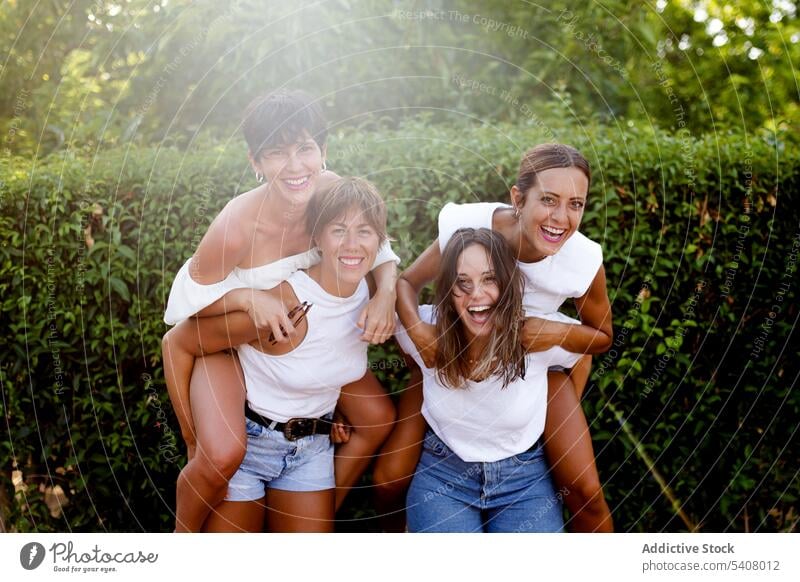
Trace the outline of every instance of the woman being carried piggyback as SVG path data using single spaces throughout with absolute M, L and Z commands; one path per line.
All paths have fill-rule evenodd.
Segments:
M 176 324 L 190 317 L 201 318 L 236 312 L 248 314 L 256 327 L 273 335 L 278 344 L 286 344 L 294 328 L 285 305 L 265 290 L 273 289 L 299 269 L 308 269 L 320 260 L 307 227 L 306 207 L 315 192 L 332 184 L 339 176 L 326 169 L 327 125 L 318 102 L 301 90 L 276 90 L 254 100 L 245 113 L 242 125 L 250 164 L 259 185 L 231 199 L 213 221 L 191 259 L 180 269 L 173 283 L 165 315 L 167 324 Z M 188 462 L 178 478 L 176 497 L 176 531 L 201 531 L 211 509 L 225 497 L 229 482 L 245 455 L 245 388 L 236 354 L 221 352 L 197 358 L 176 346 L 169 331 L 162 342 L 165 377 L 168 391 L 188 449 Z M 337 507 L 369 463 L 388 433 L 395 415 L 393 404 L 370 370 L 342 388 L 338 409 L 353 428 L 348 442 L 336 450 Z M 365 341 L 382 344 L 394 331 L 396 257 L 387 242 L 381 246 L 373 266 L 377 291 L 358 317 Z
M 357 178 L 341 178 L 328 189 L 314 194 L 306 211 L 307 228 L 320 253 L 320 262 L 298 271 L 268 293 L 292 315 L 293 325 L 285 343 L 279 343 L 271 332 L 258 328 L 246 312 L 185 320 L 170 331 L 173 349 L 197 357 L 236 347 L 246 383 L 246 454 L 230 481 L 225 499 L 213 508 L 203 531 L 236 531 L 259 532 L 264 530 L 284 532 L 332 532 L 336 500 L 331 420 L 342 386 L 363 377 L 367 368 L 367 342 L 363 341 L 358 318 L 371 297 L 366 277 L 386 236 L 386 208 L 372 184 Z
M 419 307 L 420 324 L 437 337 L 434 366 L 428 366 L 403 328 L 395 335 L 403 348 L 420 366 L 423 373 L 423 395 L 422 414 L 430 428 L 425 435 L 421 458 L 409 490 L 407 502 L 408 530 L 414 532 L 557 532 L 563 527 L 560 498 L 554 488 L 542 446 L 547 402 L 547 375 L 549 366 L 572 367 L 581 357 L 559 348 L 527 353 L 521 342 L 523 315 L 523 282 L 512 253 L 503 237 L 490 229 L 457 229 L 442 252 L 441 269 L 435 284 L 435 304 Z
M 511 189 L 511 203 L 447 204 L 439 214 L 439 236 L 398 279 L 398 314 L 428 367 L 436 363 L 438 339 L 430 326 L 420 325 L 417 294 L 442 270 L 443 252 L 454 232 L 464 227 L 493 229 L 508 243 L 524 283 L 523 306 L 526 319 L 520 338 L 526 350 L 543 351 L 555 348 L 582 355 L 605 352 L 611 344 L 612 322 L 601 247 L 579 232 L 592 174 L 588 161 L 578 150 L 564 144 L 543 144 L 526 151 L 521 160 L 515 185 Z M 545 448 L 557 485 L 572 516 L 568 525 L 572 531 L 605 532 L 613 530 L 611 515 L 602 492 L 587 424 L 579 400 L 588 378 L 592 356 L 586 355 L 572 366 L 568 376 L 552 369 L 549 374 Z M 425 422 L 418 416 L 423 394 L 413 381 L 397 403 L 399 420 L 379 455 L 375 470 L 377 501 L 385 515 L 397 515 L 404 501 L 404 493 L 419 458 L 419 445 L 425 431 Z M 581 321 L 573 320 L 557 310 L 572 297 Z

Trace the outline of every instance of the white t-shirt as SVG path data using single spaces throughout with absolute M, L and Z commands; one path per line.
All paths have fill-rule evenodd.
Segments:
M 583 296 L 589 288 L 603 262 L 602 247 L 579 232 L 575 232 L 562 246 L 557 253 L 534 263 L 517 262 L 524 276 L 525 286 L 523 306 L 527 315 L 574 323 L 580 323 L 575 320 L 557 312 L 567 298 L 575 298 Z M 443 250 L 455 231 L 461 228 L 492 228 L 492 221 L 495 211 L 501 208 L 511 208 L 505 203 L 477 203 L 461 204 L 447 203 L 440 212 L 438 222 L 439 231 L 438 236 L 440 249 Z
M 320 256 L 318 249 L 314 248 L 305 252 L 289 256 L 267 264 L 246 269 L 236 268 L 222 281 L 206 285 L 198 283 L 192 279 L 189 271 L 191 258 L 184 264 L 177 274 L 171 288 L 164 319 L 165 323 L 173 325 L 196 314 L 221 298 L 232 290 L 246 288 L 265 290 L 272 289 L 298 270 L 307 269 L 319 262 Z M 374 268 L 389 261 L 394 261 L 399 264 L 400 260 L 393 251 L 389 242 L 385 241 L 380 247 L 373 265 Z
M 465 462 L 492 462 L 507 458 L 527 450 L 538 440 L 544 430 L 547 401 L 547 371 L 550 366 L 572 367 L 580 357 L 558 347 L 542 352 L 529 353 L 526 357 L 526 373 L 524 379 L 517 379 L 504 388 L 499 377 L 492 377 L 479 382 L 469 381 L 461 388 L 452 388 L 442 384 L 437 377 L 435 369 L 427 368 L 403 326 L 398 324 L 396 337 L 402 349 L 416 361 L 423 373 L 423 397 L 422 414 L 435 434 Z M 432 305 L 424 305 L 419 308 L 420 319 L 428 323 L 433 323 L 435 315 Z
M 313 304 L 306 316 L 308 323 L 307 333 L 300 345 L 287 354 L 277 356 L 265 354 L 248 344 L 240 345 L 237 349 L 244 374 L 248 402 L 253 410 L 266 417 L 283 423 L 292 417 L 317 418 L 334 410 L 342 386 L 362 378 L 367 370 L 367 342 L 361 340 L 362 331 L 357 324 L 359 316 L 369 299 L 368 285 L 363 279 L 353 296 L 343 298 L 330 295 L 303 271 L 298 271 L 287 279 L 298 299 Z

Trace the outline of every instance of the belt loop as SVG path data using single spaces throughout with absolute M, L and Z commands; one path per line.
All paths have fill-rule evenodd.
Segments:
M 266 427 L 270 430 L 274 430 L 275 428 L 279 423 L 276 421 L 272 421 L 268 427 Z

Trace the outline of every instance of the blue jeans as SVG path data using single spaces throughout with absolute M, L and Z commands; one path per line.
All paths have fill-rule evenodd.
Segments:
M 561 495 L 555 491 L 542 447 L 538 446 L 521 454 L 495 462 L 464 462 L 429 429 L 425 437 L 422 455 L 408 493 L 407 502 L 407 519 L 409 532 L 561 532 L 563 527 Z

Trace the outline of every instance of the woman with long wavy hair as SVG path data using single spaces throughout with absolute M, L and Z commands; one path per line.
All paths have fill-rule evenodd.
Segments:
M 542 446 L 547 402 L 547 375 L 550 365 L 570 367 L 581 357 L 557 347 L 528 354 L 522 343 L 523 301 L 523 281 L 510 247 L 502 236 L 490 229 L 457 229 L 443 250 L 439 275 L 435 283 L 435 304 L 418 308 L 419 324 L 436 338 L 433 366 L 428 366 L 419 352 L 426 347 L 415 345 L 402 328 L 396 336 L 402 347 L 419 364 L 423 374 L 422 414 L 429 427 L 424 437 L 421 457 L 406 500 L 409 532 L 554 532 L 562 529 L 560 494 L 555 491 Z
M 417 311 L 419 293 L 441 270 L 443 249 L 454 232 L 461 227 L 488 228 L 498 232 L 511 248 L 524 282 L 523 306 L 526 318 L 520 341 L 528 350 L 542 351 L 558 347 L 575 354 L 588 354 L 578 360 L 567 375 L 562 371 L 550 370 L 544 447 L 559 489 L 567 492 L 563 500 L 572 515 L 567 527 L 576 532 L 608 532 L 613 530 L 612 516 L 602 491 L 587 423 L 579 399 L 588 380 L 592 354 L 601 353 L 611 347 L 612 323 L 601 246 L 579 232 L 591 179 L 589 161 L 576 149 L 566 145 L 549 143 L 536 146 L 523 154 L 509 204 L 494 203 L 447 204 L 440 212 L 438 224 L 439 236 L 398 279 L 398 314 L 416 344 L 422 348 L 422 357 L 430 366 L 435 360 L 437 338 L 428 326 L 422 326 Z M 425 424 L 419 413 L 423 394 L 414 380 L 398 401 L 398 422 L 383 447 L 374 471 L 377 503 L 383 514 L 395 518 L 385 520 L 387 529 L 399 529 L 406 490 L 418 460 Z M 573 299 L 580 321 L 568 317 L 558 311 L 566 300 Z

